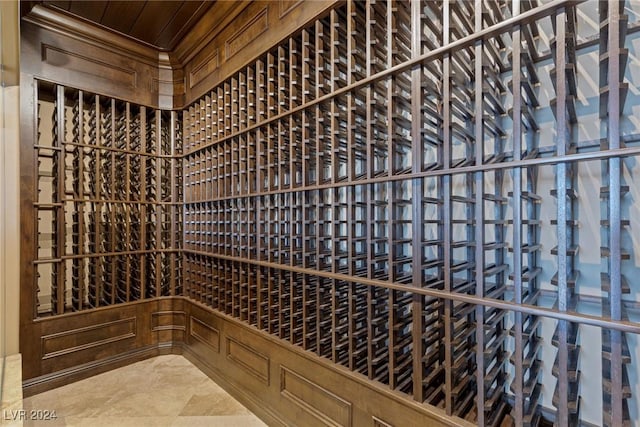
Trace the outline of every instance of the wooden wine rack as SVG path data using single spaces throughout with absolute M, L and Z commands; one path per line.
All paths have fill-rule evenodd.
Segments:
M 35 147 L 38 169 L 37 179 L 38 193 L 35 208 L 37 217 L 38 243 L 36 286 L 40 303 L 36 316 L 40 317 L 90 309 L 120 303 L 181 294 L 181 260 L 179 251 L 182 240 L 180 194 L 175 191 L 181 182 L 180 137 L 179 121 L 176 113 L 160 111 L 62 86 L 38 81 L 38 142 Z
M 403 393 L 482 425 L 498 425 L 509 412 L 518 425 L 537 425 L 542 417 L 543 370 L 540 326 L 550 314 L 578 313 L 578 179 L 581 160 L 593 148 L 578 139 L 578 69 L 584 35 L 578 35 L 578 6 L 572 3 L 500 2 L 367 2 L 343 4 L 268 51 L 184 111 L 185 147 L 186 295 Z M 557 347 L 552 373 L 557 379 L 553 399 L 560 425 L 575 425 L 580 418 L 579 320 L 557 320 L 555 334 L 545 344 Z M 624 38 L 610 37 L 605 33 L 626 23 L 620 12 L 600 8 L 600 35 L 602 62 L 623 51 Z M 617 188 L 603 190 L 603 200 L 621 197 L 620 158 L 605 153 L 621 145 L 601 146 L 605 174 Z M 611 279 L 607 271 L 602 278 L 615 301 L 607 297 L 603 319 L 625 320 L 621 295 L 614 290 L 624 281 Z M 601 106 L 611 129 L 619 124 L 605 105 L 624 84 L 607 78 L 607 63 L 601 66 Z M 554 218 L 546 225 L 557 232 L 557 246 L 543 248 L 541 206 L 556 204 Z M 609 340 L 618 340 L 616 364 L 629 361 L 624 333 L 603 329 L 603 348 L 610 348 Z M 608 380 L 606 390 L 629 390 L 625 364 Z M 612 246 L 620 243 L 619 231 L 608 224 L 629 224 L 610 214 L 604 221 Z M 553 145 L 538 143 L 545 127 L 558 132 Z M 541 172 L 554 174 L 555 184 L 539 192 Z M 544 272 L 541 255 L 557 259 L 557 272 Z M 602 250 L 616 271 L 624 255 Z M 544 306 L 540 295 L 554 299 L 550 311 L 518 309 Z M 614 349 L 605 351 L 603 372 L 610 372 Z M 541 74 L 555 93 L 540 97 Z M 618 409 L 630 393 L 615 396 Z M 607 406 L 615 393 L 604 392 Z
M 336 4 L 267 51 L 250 60 L 179 112 L 160 110 L 37 80 L 38 119 L 36 216 L 38 239 L 34 292 L 40 304 L 33 317 L 53 316 L 164 296 L 177 296 L 149 315 L 152 332 L 179 329 L 185 343 L 194 358 L 225 355 L 223 322 L 268 339 L 270 348 L 287 349 L 343 373 L 409 406 L 427 405 L 444 418 L 491 426 L 512 421 L 517 425 L 538 426 L 551 417 L 560 426 L 577 425 L 600 410 L 603 426 L 628 426 L 639 407 L 629 379 L 637 369 L 633 344 L 640 328 L 629 313 L 638 308 L 633 283 L 631 199 L 640 192 L 633 163 L 640 153 L 640 133 L 633 119 L 634 97 L 628 57 L 640 33 L 623 2 L 525 1 L 348 1 Z M 581 372 L 586 368 L 602 372 L 602 409 L 583 405 L 595 381 Z M 588 270 L 594 242 L 600 238 L 596 283 Z M 257 377 L 269 388 L 269 363 L 279 363 L 274 351 Z M 594 180 L 599 190 L 598 213 L 592 202 Z M 590 350 L 600 351 L 594 363 Z
M 600 193 L 605 215 L 601 222 L 603 238 L 600 250 L 606 268 L 601 274 L 603 292 L 606 296 L 602 306 L 603 316 L 617 320 L 628 320 L 629 318 L 622 295 L 632 292 L 621 267 L 631 258 L 629 252 L 625 250 L 623 238 L 630 223 L 628 218 L 624 218 L 622 211 L 623 201 L 630 188 L 624 181 L 625 163 L 619 158 L 612 158 L 602 162 L 602 185 Z M 629 51 L 625 43 L 629 18 L 625 12 L 624 3 L 612 2 L 608 4 L 602 4 L 599 11 L 600 35 L 599 39 L 600 67 L 599 79 L 600 95 L 600 115 L 607 133 L 602 143 L 604 149 L 618 149 L 626 146 L 621 139 L 620 127 L 629 86 L 624 77 Z M 605 425 L 630 426 L 632 421 L 627 400 L 632 396 L 627 367 L 632 361 L 625 333 L 619 331 L 602 329 L 603 423 Z

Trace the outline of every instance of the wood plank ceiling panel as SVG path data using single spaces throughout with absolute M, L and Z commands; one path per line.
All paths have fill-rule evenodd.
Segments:
M 155 45 L 163 48 L 174 47 L 177 43 L 210 7 L 212 2 L 189 1 L 185 1 L 176 13 L 174 18 L 169 22 L 165 28 L 159 35 L 154 42 Z
M 127 34 L 133 26 L 146 3 L 142 1 L 110 1 L 100 23 L 105 26 L 125 34 Z
M 71 1 L 67 0 L 68 1 L 56 0 L 54 1 L 49 1 L 45 3 L 50 4 L 51 4 L 56 6 L 64 10 L 69 10 Z
M 151 44 L 155 41 L 167 25 L 174 17 L 176 13 L 184 2 L 147 2 L 135 23 L 129 33 L 133 37 L 144 41 Z
M 160 50 L 173 50 L 178 42 L 193 26 L 216 2 L 212 1 L 191 0 L 185 1 L 109 1 L 97 0 L 93 1 L 79 0 L 66 1 L 60 0 L 46 0 L 42 2 L 48 6 L 71 14 L 93 22 L 113 31 L 120 33 L 155 47 Z
M 102 17 L 107 5 L 107 1 L 71 1 L 69 11 L 74 14 L 85 18 L 91 21 L 99 23 Z

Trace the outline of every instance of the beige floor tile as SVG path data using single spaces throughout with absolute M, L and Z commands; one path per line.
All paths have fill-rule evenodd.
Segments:
M 171 427 L 266 427 L 266 424 L 253 415 L 234 415 L 230 416 L 181 416 L 176 418 L 171 425 Z
M 223 392 L 213 394 L 197 395 L 192 396 L 186 405 L 179 414 L 181 416 L 204 416 L 227 415 L 249 415 L 250 413 L 247 409 L 231 396 Z
M 4 374 L 2 388 L 2 398 L 1 407 L 2 411 L 17 410 L 21 409 L 20 402 L 22 398 L 21 369 L 22 369 L 21 356 L 18 354 L 4 358 Z M 3 358 L 0 358 L 0 371 L 2 370 Z
M 169 355 L 152 358 L 25 399 L 23 407 L 27 410 L 55 410 L 58 418 L 55 422 L 27 422 L 24 426 L 47 427 L 70 426 L 174 426 L 206 426 L 243 427 L 266 426 L 258 418 L 182 356 Z
M 171 426 L 174 419 L 173 417 L 109 417 L 107 418 L 68 418 L 66 425 L 72 427 L 153 427 L 167 427 Z
M 57 389 L 24 399 L 23 406 L 26 411 L 38 410 L 47 411 L 55 411 L 58 417 L 74 416 L 89 417 L 95 413 L 99 405 L 107 400 L 109 396 L 100 397 L 93 394 L 88 395 L 75 392 L 74 390 L 64 389 Z
M 24 421 L 24 427 L 62 427 L 68 425 L 64 417 L 59 417 L 54 420 L 38 421 L 34 420 Z
M 120 392 L 110 399 L 105 402 L 101 405 L 96 405 L 97 411 L 92 415 L 95 417 L 121 417 L 125 418 L 132 417 L 157 416 L 176 416 L 188 402 L 190 397 L 183 394 L 176 394 L 169 386 L 159 389 L 152 389 L 140 390 L 134 393 L 130 392 L 129 390 Z

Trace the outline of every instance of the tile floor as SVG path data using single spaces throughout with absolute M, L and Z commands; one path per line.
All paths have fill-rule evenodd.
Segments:
M 186 359 L 176 355 L 167 355 L 153 358 L 105 373 L 25 399 L 22 406 L 28 415 L 31 410 L 56 410 L 56 421 L 25 421 L 24 426 L 54 427 L 61 426 L 158 426 L 257 427 L 266 425 Z
M 20 353 L 14 355 L 8 356 L 4 359 L 0 357 L 0 372 L 4 376 L 0 378 L 2 390 L 0 394 L 2 397 L 1 402 L 0 425 L 8 424 L 5 419 L 13 420 L 12 414 L 19 414 L 22 409 L 22 401 L 23 397 L 22 392 L 21 372 L 22 366 Z M 21 427 L 23 423 L 17 422 L 11 422 L 17 427 Z M 4 361 L 4 372 L 2 372 L 3 366 Z

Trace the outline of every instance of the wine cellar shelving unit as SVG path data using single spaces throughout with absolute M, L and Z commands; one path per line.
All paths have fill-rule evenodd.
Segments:
M 435 415 L 487 426 L 579 425 L 632 426 L 640 419 L 638 376 L 640 300 L 633 278 L 638 276 L 633 229 L 640 226 L 634 202 L 640 195 L 640 135 L 637 61 L 640 38 L 640 1 L 442 1 L 350 0 L 336 3 L 288 37 L 223 78 L 211 90 L 197 92 L 208 80 L 192 69 L 189 95 L 203 95 L 180 111 L 166 111 L 50 82 L 34 73 L 35 144 L 22 144 L 23 165 L 35 164 L 34 176 L 26 176 L 27 231 L 36 230 L 34 249 L 26 248 L 28 295 L 36 297 L 30 327 L 50 341 L 29 344 L 44 367 L 29 378 L 85 363 L 84 343 L 56 350 L 70 333 L 92 331 L 96 350 L 113 338 L 130 357 L 139 357 L 155 340 L 163 349 L 214 360 L 230 348 L 229 330 L 247 329 L 276 348 L 286 347 L 335 372 L 344 373 L 408 407 L 436 407 Z M 268 3 L 245 30 L 255 31 L 269 19 L 268 7 L 280 7 L 280 19 L 295 9 Z M 76 326 L 81 311 L 96 317 Z M 219 60 L 217 50 L 205 67 Z
M 630 425 L 628 400 L 632 395 L 626 366 L 634 363 L 626 338 L 630 285 L 621 272 L 628 258 L 623 234 L 631 222 L 620 214 L 632 182 L 623 183 L 625 159 L 638 154 L 637 127 L 621 136 L 626 110 L 628 34 L 624 2 L 428 2 L 372 1 L 342 3 L 243 68 L 184 110 L 184 295 L 407 395 L 409 399 L 443 408 L 447 413 L 483 425 L 499 425 L 507 415 L 518 425 L 539 425 L 552 407 L 559 425 L 577 425 L 581 418 L 583 323 L 601 328 L 603 341 L 588 341 L 588 346 L 602 345 L 602 425 Z M 587 277 L 581 287 L 579 248 L 591 239 L 580 228 L 601 230 L 602 275 L 595 289 Z M 585 215 L 581 197 L 589 196 L 584 170 L 596 167 L 602 172 L 600 218 Z M 595 55 L 599 64 L 599 84 L 580 84 Z M 601 315 L 591 316 L 583 304 L 602 306 Z M 595 123 L 595 137 L 582 129 Z
M 38 144 L 34 147 L 37 164 L 37 198 L 35 204 L 37 223 L 38 254 L 35 260 L 38 306 L 34 315 L 38 317 L 68 313 L 139 300 L 181 294 L 181 259 L 179 251 L 182 240 L 180 194 L 175 190 L 181 182 L 180 129 L 177 113 L 157 110 L 38 80 Z

